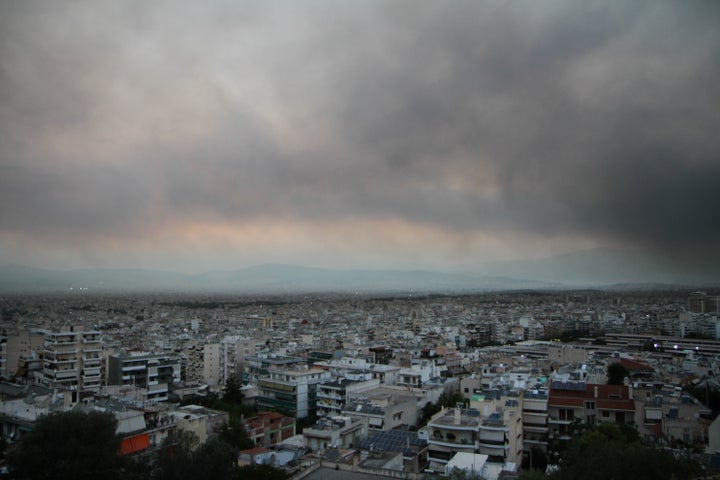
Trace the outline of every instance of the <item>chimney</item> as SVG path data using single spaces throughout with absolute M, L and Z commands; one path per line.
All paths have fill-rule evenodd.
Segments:
M 598 386 L 595 386 L 594 389 L 594 398 L 596 398 L 597 399 L 599 395 L 599 390 Z
M 460 425 L 461 423 L 461 413 L 460 409 L 456 407 L 454 411 L 454 424 L 456 425 Z
M 634 387 L 632 383 L 631 382 L 628 386 L 628 395 L 630 400 L 634 400 Z

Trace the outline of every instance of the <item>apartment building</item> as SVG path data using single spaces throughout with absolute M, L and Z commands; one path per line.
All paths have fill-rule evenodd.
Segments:
M 95 331 L 78 331 L 72 327 L 68 330 L 59 332 L 44 331 L 43 362 L 43 374 L 42 383 L 51 388 L 60 388 L 70 390 L 74 392 L 96 392 L 100 389 L 102 377 L 101 373 L 102 365 L 102 345 L 100 333 Z
M 245 420 L 245 429 L 248 436 L 258 447 L 268 446 L 277 444 L 294 436 L 296 431 L 296 423 L 294 419 L 275 412 L 261 412 L 254 417 L 249 418 Z
M 331 379 L 330 372 L 320 369 L 313 368 L 311 369 L 277 369 L 269 371 L 258 379 L 257 384 L 260 394 L 258 398 L 258 404 L 259 408 L 278 409 L 297 418 L 304 418 L 316 412 L 317 406 L 317 397 L 318 385 Z
M 522 392 L 517 389 L 504 387 L 485 391 L 480 394 L 473 395 L 470 404 L 471 411 L 479 410 L 482 421 L 479 428 L 478 444 L 476 453 L 488 455 L 490 462 L 518 462 L 522 460 L 523 450 L 523 425 Z
M 44 336 L 43 332 L 35 330 L 19 330 L 18 332 L 9 334 L 0 340 L 0 376 L 7 378 L 15 376 L 23 376 L 24 372 L 19 371 L 26 362 L 22 360 L 32 358 L 39 359 L 44 346 Z
M 320 419 L 316 424 L 303 430 L 303 442 L 306 447 L 314 451 L 323 450 L 330 447 L 346 448 L 357 443 L 360 439 L 365 438 L 368 434 L 368 423 L 366 418 L 353 417 L 347 416 L 335 416 Z
M 620 385 L 588 384 L 581 382 L 568 382 L 552 381 L 548 401 L 548 432 L 562 439 L 569 439 L 570 426 L 575 421 L 592 425 L 601 422 L 609 422 L 621 424 L 632 424 L 635 420 L 635 405 L 633 389 L 633 385 Z
M 458 408 L 444 409 L 431 418 L 427 425 L 420 433 L 420 438 L 427 440 L 428 444 L 428 460 L 432 470 L 442 470 L 456 452 L 476 453 L 480 428 L 482 421 L 479 410 L 466 410 Z
M 537 447 L 543 449 L 547 449 L 548 419 L 548 391 L 545 389 L 532 389 L 523 392 L 522 403 L 523 446 L 528 453 L 532 447 Z
M 170 385 L 174 383 L 179 383 L 181 368 L 179 358 L 163 354 L 139 354 L 137 355 L 109 355 L 108 360 L 108 372 L 107 381 L 108 385 L 132 385 L 147 390 L 147 401 L 154 402 L 167 401 Z
M 293 356 L 269 355 L 251 355 L 245 357 L 244 360 L 242 379 L 243 384 L 256 384 L 261 376 L 267 375 L 271 369 L 285 369 L 294 368 L 302 366 L 304 362 L 302 358 Z
M 348 395 L 362 390 L 379 386 L 380 383 L 378 379 L 367 380 L 363 381 L 359 380 L 353 380 L 346 378 L 339 378 L 339 379 L 323 383 L 318 386 L 317 397 L 317 415 L 320 417 L 330 417 L 340 415 L 348 402 Z

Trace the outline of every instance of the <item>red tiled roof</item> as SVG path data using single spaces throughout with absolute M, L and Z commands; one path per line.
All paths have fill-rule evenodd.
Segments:
M 631 359 L 624 358 L 620 358 L 620 362 L 628 371 L 633 372 L 654 372 L 653 367 L 643 362 L 636 361 Z
M 551 395 L 549 402 L 549 405 L 553 406 L 568 407 L 583 407 L 585 399 L 581 398 L 568 398 L 558 397 L 553 399 Z
M 585 401 L 596 401 L 598 408 L 610 410 L 617 410 L 634 411 L 634 400 L 629 399 L 629 387 L 622 385 L 587 384 L 585 390 L 573 390 L 551 389 L 549 395 L 548 406 L 571 407 L 583 407 Z M 597 388 L 597 397 L 595 397 L 595 389 Z
M 613 410 L 634 411 L 634 401 L 629 399 L 625 400 L 619 399 L 597 399 L 597 408 L 605 410 Z
M 243 450 L 239 453 L 251 455 L 269 452 L 272 451 L 263 447 L 255 447 L 255 448 Z

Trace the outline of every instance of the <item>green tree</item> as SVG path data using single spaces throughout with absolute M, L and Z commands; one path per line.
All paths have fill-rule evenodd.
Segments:
M 237 449 L 242 450 L 252 448 L 255 446 L 253 441 L 248 436 L 243 423 L 241 419 L 237 417 L 231 417 L 229 421 L 222 426 L 219 436 L 220 440 Z
M 613 385 L 622 385 L 624 381 L 625 377 L 629 377 L 629 372 L 626 367 L 620 363 L 616 362 L 610 364 L 607 369 L 608 384 Z
M 34 428 L 7 452 L 8 463 L 17 479 L 66 479 L 70 480 L 119 478 L 124 460 L 119 456 L 120 438 L 116 435 L 117 421 L 113 415 L 108 413 L 71 411 L 62 413 L 52 413 L 39 418 Z
M 203 444 L 193 453 L 192 460 L 192 475 L 184 478 L 215 480 L 225 480 L 231 478 L 237 469 L 236 463 L 237 457 L 237 450 L 226 443 L 218 439 L 210 439 Z
M 481 480 L 482 478 L 479 474 L 467 470 L 461 469 L 457 467 L 454 467 L 447 476 L 448 479 L 453 480 Z
M 558 471 L 544 477 L 551 480 L 568 480 L 572 479 L 603 480 L 610 478 L 617 480 L 652 480 L 692 478 L 700 473 L 699 466 L 689 461 L 676 459 L 670 452 L 663 451 L 642 444 L 633 429 L 624 429 L 614 424 L 605 423 L 586 432 L 578 442 L 571 443 L 568 449 L 562 453 Z
M 241 384 L 235 375 L 231 375 L 226 381 L 222 399 L 225 402 L 235 404 L 242 404 L 244 397 L 241 388 Z
M 155 477 L 159 480 L 183 480 L 186 478 L 193 478 L 189 475 L 194 472 L 193 457 L 193 452 L 199 443 L 198 437 L 193 433 L 185 430 L 177 429 L 164 440 L 159 453 L 157 469 Z
M 284 480 L 288 477 L 284 470 L 268 465 L 251 465 L 249 466 L 241 467 L 238 469 L 236 478 L 239 480 Z

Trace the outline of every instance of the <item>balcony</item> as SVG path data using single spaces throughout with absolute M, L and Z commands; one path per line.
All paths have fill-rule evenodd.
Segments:
M 76 355 L 79 351 L 75 348 L 64 348 L 66 349 L 58 348 L 49 348 L 45 347 L 43 351 L 44 356 L 48 356 L 71 355 Z
M 549 430 L 547 426 L 539 425 L 528 424 L 524 424 L 523 427 L 523 431 L 528 432 L 541 433 L 545 433 Z
M 75 369 L 67 369 L 61 370 L 57 369 L 44 369 L 43 371 L 45 376 L 56 380 L 71 379 L 76 378 L 79 372 Z
M 489 440 L 482 440 L 482 439 L 478 441 L 478 448 L 496 449 L 500 449 L 504 450 L 509 447 L 508 443 L 504 441 L 500 442 Z
M 318 391 L 317 393 L 317 397 L 319 398 L 323 398 L 335 400 L 342 400 L 343 398 L 342 396 L 335 394 L 327 393 L 322 391 Z
M 565 425 L 569 425 L 573 423 L 573 419 L 562 419 L 550 417 L 548 417 L 548 423 L 550 424 Z
M 445 439 L 432 438 L 428 440 L 429 444 L 445 447 L 461 451 L 475 451 L 475 444 L 469 441 L 463 444 L 462 441 L 453 441 Z

